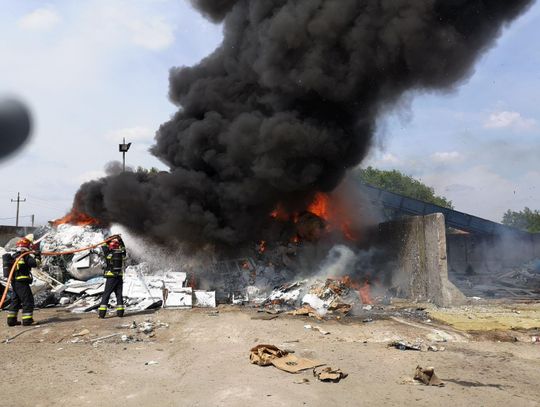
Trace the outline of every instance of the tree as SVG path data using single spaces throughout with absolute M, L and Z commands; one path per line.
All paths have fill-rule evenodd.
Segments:
M 518 212 L 509 210 L 504 214 L 502 222 L 505 225 L 513 227 L 525 231 L 532 233 L 540 233 L 540 210 L 532 210 L 526 206 L 524 210 Z
M 353 172 L 353 176 L 364 183 L 399 194 L 447 208 L 453 209 L 452 202 L 445 197 L 435 195 L 434 189 L 428 186 L 416 179 L 397 170 L 388 171 L 376 169 L 370 166 L 364 169 L 359 169 Z
M 156 174 L 160 172 L 160 170 L 154 167 L 152 167 L 149 169 L 139 166 L 136 171 L 137 173 L 144 174 L 148 174 L 152 175 Z

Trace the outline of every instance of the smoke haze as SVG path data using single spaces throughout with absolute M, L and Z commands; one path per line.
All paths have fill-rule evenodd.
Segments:
M 330 192 L 341 182 L 347 170 L 360 163 L 369 150 L 378 117 L 409 91 L 448 90 L 471 75 L 474 63 L 498 38 L 504 27 L 527 9 L 533 0 L 435 0 L 429 1 L 381 0 L 192 0 L 192 4 L 212 21 L 225 23 L 223 44 L 196 66 L 173 68 L 170 73 L 170 100 L 179 107 L 178 112 L 158 130 L 152 153 L 169 166 L 170 172 L 157 174 L 125 173 L 84 184 L 77 194 L 74 205 L 80 210 L 105 222 L 120 223 L 132 231 L 158 240 L 168 239 L 199 247 L 208 243 L 235 245 L 259 239 L 271 212 L 278 202 L 290 208 L 304 208 L 317 191 Z

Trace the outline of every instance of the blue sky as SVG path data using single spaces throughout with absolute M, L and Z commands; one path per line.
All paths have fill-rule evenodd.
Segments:
M 3 186 L 0 190 L 0 224 L 14 224 L 15 207 L 10 201 L 19 190 L 27 201 L 21 205 L 21 215 L 35 214 L 38 224 L 61 216 L 70 208 L 73 196 L 81 182 L 101 176 L 106 162 L 120 159 L 117 144 L 125 137 L 134 144 L 127 157 L 128 165 L 161 166 L 148 152 L 155 130 L 177 109 L 167 99 L 169 69 L 173 66 L 192 65 L 211 52 L 221 42 L 221 28 L 206 21 L 185 0 L 87 0 L 83 1 L 2 0 L 0 19 L 0 96 L 17 95 L 31 107 L 35 121 L 33 139 L 20 154 L 0 163 Z M 471 77 L 449 94 L 409 94 L 401 105 L 381 118 L 375 146 L 365 164 L 387 169 L 396 168 L 421 179 L 453 201 L 457 209 L 498 221 L 506 209 L 540 208 L 540 68 L 540 8 L 538 4 L 505 32 L 495 47 L 482 58 Z M 27 224 L 30 218 L 22 218 L 22 223 Z

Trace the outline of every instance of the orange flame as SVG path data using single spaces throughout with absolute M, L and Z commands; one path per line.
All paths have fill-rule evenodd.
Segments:
M 368 280 L 366 279 L 363 285 L 360 284 L 352 280 L 350 276 L 346 276 L 341 279 L 342 283 L 351 288 L 357 291 L 361 299 L 363 304 L 373 304 L 373 300 L 371 296 L 371 288 Z
M 363 304 L 373 304 L 373 300 L 371 296 L 371 289 L 368 280 L 366 280 L 363 286 L 358 289 L 358 292 L 361 298 Z
M 56 227 L 63 224 L 70 224 L 79 226 L 98 225 L 101 223 L 98 220 L 74 208 L 67 214 L 63 217 L 52 222 L 52 226 Z
M 315 194 L 312 202 L 308 205 L 306 211 L 317 216 L 327 222 L 328 226 L 327 230 L 340 230 L 345 238 L 351 241 L 358 241 L 359 237 L 355 231 L 349 216 L 347 216 L 347 212 L 338 202 L 334 202 L 330 195 L 320 192 Z M 282 204 L 278 204 L 274 210 L 270 214 L 271 217 L 280 221 L 291 221 L 297 224 L 300 216 L 299 212 L 289 213 L 284 209 Z M 293 237 L 290 241 L 298 242 L 298 237 Z
M 328 195 L 320 192 L 315 195 L 313 202 L 309 205 L 307 210 L 313 214 L 314 214 L 325 220 L 329 220 L 330 216 L 329 205 L 330 207 L 330 200 Z

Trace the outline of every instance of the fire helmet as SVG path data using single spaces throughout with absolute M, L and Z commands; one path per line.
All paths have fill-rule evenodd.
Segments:
M 120 244 L 118 240 L 119 239 L 114 239 L 110 241 L 109 241 L 108 245 L 109 249 L 113 250 L 118 249 L 120 248 Z
M 32 243 L 32 241 L 27 237 L 23 237 L 17 241 L 16 246 L 19 249 L 25 249 L 30 250 Z

